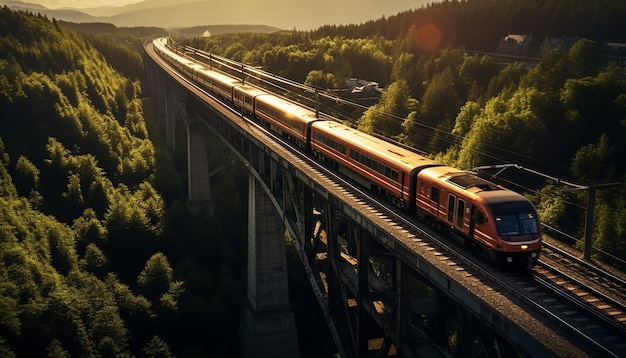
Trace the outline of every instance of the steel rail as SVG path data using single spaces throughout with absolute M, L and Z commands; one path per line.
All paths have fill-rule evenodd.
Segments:
M 409 219 L 400 214 L 387 203 L 383 203 L 364 191 L 316 161 L 310 153 L 305 153 L 289 142 L 272 132 L 267 130 L 250 119 L 244 116 L 247 122 L 264 131 L 268 136 L 293 152 L 299 153 L 302 159 L 306 159 L 307 164 L 311 165 L 316 169 L 335 180 L 340 182 L 343 189 L 349 188 L 349 192 L 358 194 L 361 199 L 365 199 L 376 207 L 396 219 L 396 223 L 400 222 L 409 227 L 407 231 L 415 233 L 416 231 L 431 242 L 465 264 L 471 269 L 480 273 L 484 278 L 488 278 L 541 313 L 547 316 L 594 346 L 605 354 L 617 357 L 617 355 L 589 336 L 560 317 L 552 311 L 526 296 L 518 292 L 516 288 L 480 266 L 473 260 L 463 255 L 439 238 L 423 229 L 415 223 L 415 219 Z M 188 79 L 186 75 L 174 68 L 168 72 L 173 73 L 197 90 L 216 100 L 235 114 L 241 115 L 240 111 L 205 90 Z M 549 289 L 557 294 L 562 295 L 559 289 Z M 546 282 L 544 287 L 551 287 L 550 283 Z M 563 297 L 569 300 L 571 297 Z M 536 281 L 544 281 L 540 279 Z

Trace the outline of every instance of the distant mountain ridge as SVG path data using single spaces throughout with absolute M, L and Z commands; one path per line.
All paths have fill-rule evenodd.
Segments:
M 51 18 L 73 22 L 102 22 L 104 19 L 92 16 L 84 12 L 72 9 L 62 9 L 56 10 L 50 9 L 38 4 L 35 4 L 18 1 L 8 1 L 0 0 L 0 4 L 13 10 L 29 12 L 31 13 L 44 15 L 51 19 Z
M 260 2 L 252 2 L 243 8 L 239 2 L 222 2 L 218 4 L 204 0 L 181 0 L 174 3 L 170 0 L 147 0 L 119 7 L 105 6 L 83 9 L 68 8 L 58 9 L 50 9 L 41 5 L 13 0 L 0 0 L 0 4 L 6 5 L 12 9 L 39 13 L 50 18 L 72 22 L 101 22 L 110 23 L 120 27 L 130 27 L 143 26 L 167 28 L 184 28 L 203 25 L 239 24 L 254 25 L 261 24 L 282 29 L 312 30 L 324 25 L 343 24 L 358 24 L 402 11 L 411 10 L 400 3 L 388 3 L 377 0 L 362 0 L 358 6 L 345 2 L 338 2 L 334 0 L 320 0 L 295 4 L 292 0 L 267 0 Z M 416 8 L 429 0 L 413 0 Z
M 207 13 L 218 15 L 224 11 L 210 11 L 211 6 L 204 1 L 192 0 L 182 0 L 174 4 L 168 0 L 148 0 L 137 3 L 119 7 L 109 6 L 81 9 L 70 8 L 50 9 L 42 5 L 18 1 L 10 1 L 0 0 L 1 5 L 5 5 L 11 9 L 45 15 L 49 18 L 77 23 L 109 23 L 119 27 L 152 26 L 166 28 L 179 28 L 205 25 L 218 23 L 219 16 L 207 17 Z M 280 28 L 272 28 L 273 32 Z M 226 15 L 221 18 L 228 18 Z

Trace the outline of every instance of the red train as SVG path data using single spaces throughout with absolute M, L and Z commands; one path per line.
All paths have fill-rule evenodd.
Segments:
M 318 158 L 361 185 L 385 197 L 397 206 L 437 223 L 473 243 L 495 263 L 517 263 L 530 268 L 540 255 L 542 238 L 538 216 L 532 203 L 521 195 L 485 180 L 473 173 L 452 168 L 393 144 L 334 121 L 319 119 L 314 111 L 256 87 L 242 84 L 240 80 L 198 63 L 169 49 L 166 38 L 154 40 L 154 47 L 161 56 L 208 91 L 226 100 L 255 119 L 314 154 Z

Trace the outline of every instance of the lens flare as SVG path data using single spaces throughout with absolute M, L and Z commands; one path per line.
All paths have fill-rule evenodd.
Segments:
M 416 45 L 420 50 L 429 52 L 436 50 L 440 46 L 443 36 L 441 31 L 438 26 L 432 23 L 427 23 L 420 26 L 416 29 L 415 37 L 414 40 Z
M 414 44 L 419 50 L 427 52 L 434 51 L 448 45 L 454 45 L 456 38 L 453 24 L 445 16 L 437 18 L 433 17 L 425 17 L 417 19 L 413 25 L 412 36 Z

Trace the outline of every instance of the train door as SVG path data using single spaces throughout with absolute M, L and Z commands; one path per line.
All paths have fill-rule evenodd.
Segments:
M 434 211 L 432 208 L 431 211 L 439 221 L 440 213 L 439 215 L 440 204 L 439 199 L 440 201 L 440 192 L 438 188 L 433 186 L 431 189 L 430 198 L 433 203 L 435 203 L 435 206 Z
M 459 230 L 463 231 L 464 223 L 465 203 L 465 201 L 459 198 L 457 202 L 456 224 L 456 226 Z
M 456 198 L 453 194 L 449 194 L 448 198 L 447 213 L 447 221 L 451 224 L 449 225 L 453 225 L 454 221 L 455 208 Z
M 476 220 L 477 214 L 477 210 L 475 206 L 473 205 L 471 205 L 470 213 L 469 232 L 469 236 L 473 238 L 475 229 Z

